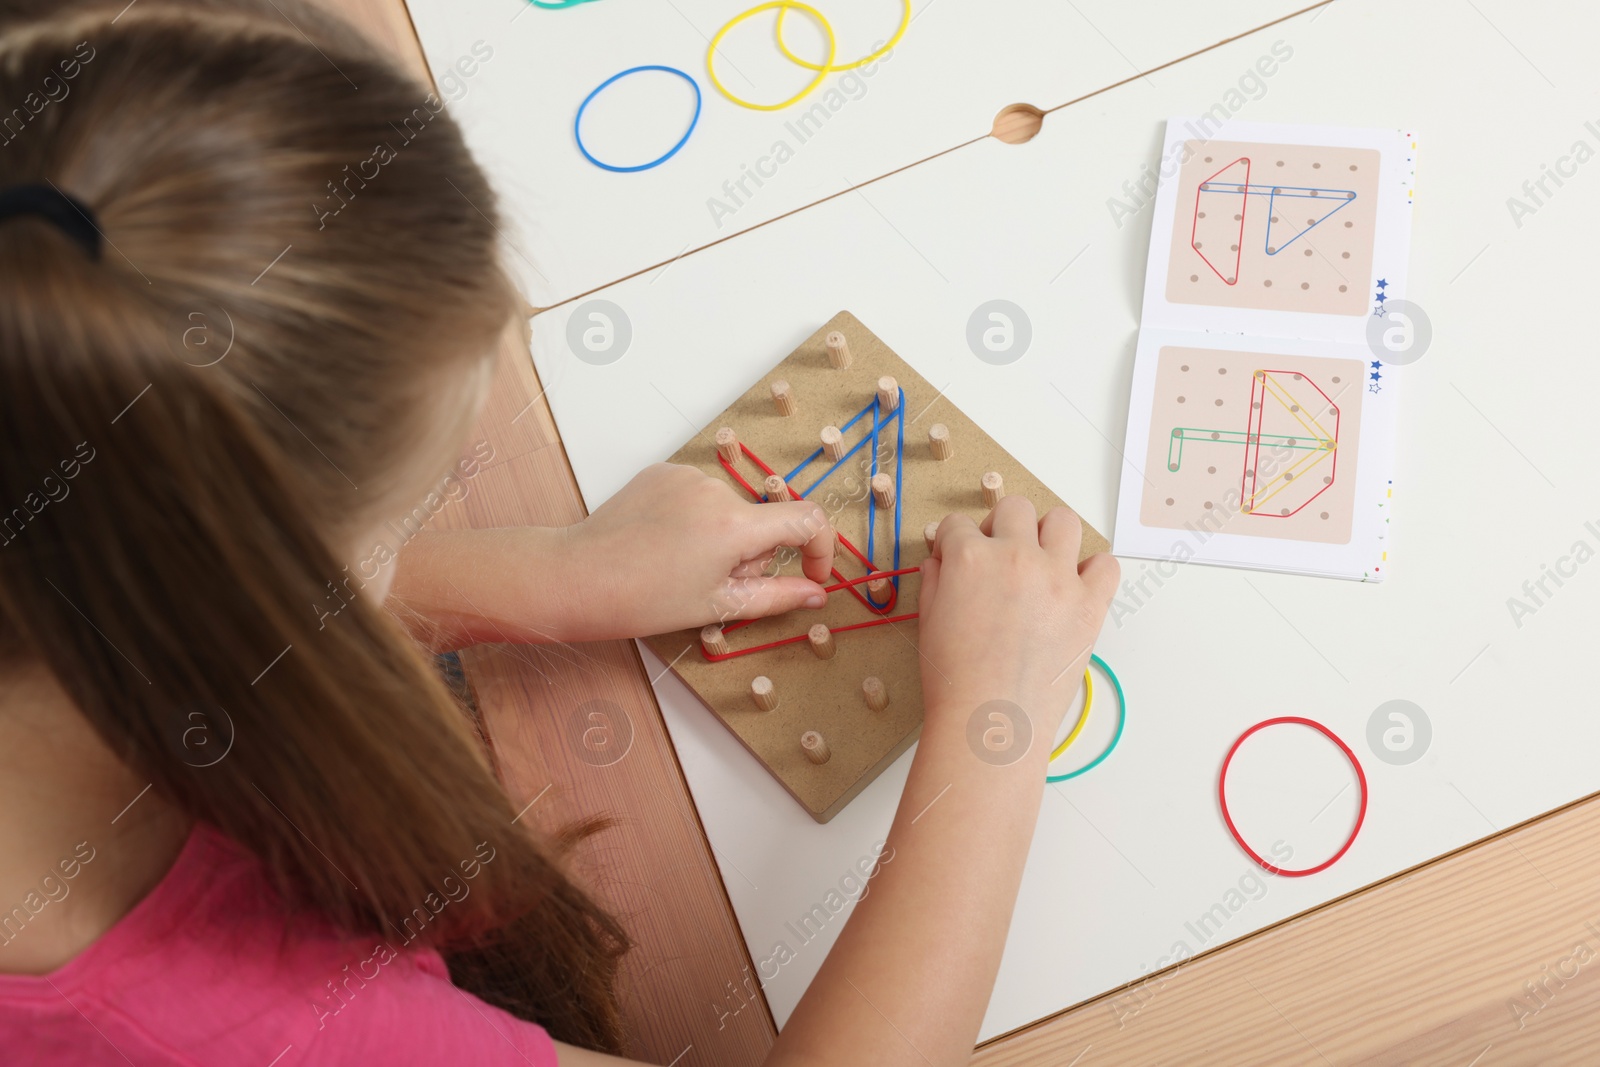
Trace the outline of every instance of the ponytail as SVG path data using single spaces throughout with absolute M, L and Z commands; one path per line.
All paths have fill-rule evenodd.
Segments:
M 210 7 L 147 0 L 112 22 L 112 7 L 74 6 L 0 38 L 0 99 L 16 99 L 83 39 L 94 47 L 65 102 L 0 150 L 0 186 L 48 180 L 92 207 L 107 244 L 99 262 L 47 220 L 19 216 L 0 223 L 0 436 L 0 615 L 5 655 L 43 662 L 104 740 L 176 807 L 216 826 L 262 859 L 286 904 L 398 949 L 414 944 L 442 949 L 460 986 L 572 1043 L 616 1052 L 622 1045 L 615 975 L 628 938 L 565 871 L 563 853 L 596 824 L 580 824 L 545 842 L 520 829 L 480 742 L 436 671 L 379 605 L 358 594 L 336 616 L 319 607 L 344 574 L 338 546 L 397 485 L 399 460 L 427 436 L 428 396 L 482 355 L 516 303 L 498 261 L 492 197 L 447 115 L 439 115 L 347 209 L 320 229 L 308 206 L 343 164 L 366 155 L 394 116 L 407 114 L 424 92 L 363 50 L 325 44 L 326 57 L 282 22 Z

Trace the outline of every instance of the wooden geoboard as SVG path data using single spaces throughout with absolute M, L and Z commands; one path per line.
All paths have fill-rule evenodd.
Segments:
M 916 567 L 927 555 L 924 527 L 955 511 L 980 519 L 987 513 L 981 482 L 987 471 L 1002 475 L 1004 495 L 1026 495 L 1041 513 L 1064 503 L 847 311 L 838 313 L 670 458 L 672 462 L 695 466 L 751 498 L 718 458 L 716 431 L 731 427 L 744 447 L 790 483 L 793 492 L 822 505 L 837 532 L 873 560 L 877 571 Z M 841 589 L 821 612 L 796 612 L 741 627 L 725 635 L 732 652 L 803 634 L 817 622 L 834 629 L 834 656 L 821 660 L 807 640 L 714 662 L 704 656 L 698 629 L 658 635 L 646 642 L 811 815 L 826 823 L 918 738 L 923 716 L 915 619 L 840 632 L 846 626 L 916 612 L 919 575 L 901 575 L 894 601 L 877 598 L 878 612 Z M 895 562 L 894 510 L 874 508 L 867 484 L 871 473 L 873 402 L 884 375 L 895 378 L 904 397 L 898 567 Z M 833 463 L 824 455 L 801 467 L 818 450 L 823 427 L 844 427 L 857 419 L 844 433 L 844 446 L 862 446 L 825 478 Z M 879 420 L 878 470 L 894 475 L 900 420 L 893 415 Z M 767 473 L 742 450 L 734 469 L 758 492 Z M 750 695 L 751 682 L 758 676 L 770 679 L 777 705 L 761 711 Z M 834 368 L 824 339 L 842 333 L 850 350 L 850 366 Z M 830 751 L 826 763 L 813 763 L 799 740 L 809 731 L 820 735 Z M 834 567 L 847 581 L 868 573 L 861 560 L 841 549 Z M 867 677 L 880 679 L 889 702 L 881 711 L 870 708 L 862 690 Z M 930 445 L 929 430 L 937 424 L 948 428 L 951 455 L 940 461 Z M 1109 549 L 1107 539 L 1085 523 L 1080 558 Z M 792 415 L 781 414 L 773 397 L 772 382 L 787 381 L 795 406 Z M 783 573 L 799 574 L 798 559 L 783 561 Z

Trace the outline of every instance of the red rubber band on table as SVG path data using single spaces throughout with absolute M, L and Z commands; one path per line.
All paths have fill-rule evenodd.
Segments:
M 1301 877 L 1321 872 L 1337 862 L 1353 845 L 1364 821 L 1368 802 L 1367 781 L 1362 766 L 1352 749 L 1327 727 L 1313 720 L 1296 716 L 1284 716 L 1263 721 L 1247 729 L 1233 744 L 1224 759 L 1219 776 L 1218 796 L 1223 818 L 1230 833 L 1242 850 L 1255 862 L 1270 873 L 1290 877 Z M 1265 728 L 1282 724 L 1297 724 L 1312 728 L 1331 740 L 1346 757 L 1356 772 L 1360 789 L 1360 804 L 1355 823 L 1346 841 L 1329 859 L 1313 867 L 1299 870 L 1288 870 L 1275 866 L 1251 849 L 1236 826 L 1229 811 L 1225 791 L 1228 769 L 1234 756 L 1246 739 Z

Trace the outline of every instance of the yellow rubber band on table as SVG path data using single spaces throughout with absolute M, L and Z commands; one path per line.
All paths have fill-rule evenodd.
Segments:
M 730 20 L 710 40 L 707 57 L 707 71 L 710 82 L 723 96 L 738 106 L 760 111 L 776 111 L 789 107 L 813 91 L 830 72 L 836 52 L 836 41 L 832 27 L 819 10 L 799 0 L 772 0 L 749 9 Z M 816 71 L 816 76 L 799 92 L 787 100 L 773 104 L 764 104 L 747 101 L 731 93 L 718 77 L 714 67 L 714 61 L 718 46 L 730 30 L 751 17 L 764 11 L 775 9 L 785 12 L 791 8 L 798 9 L 814 19 L 827 35 L 828 53 L 823 65 L 816 67 L 809 64 L 801 64 Z
M 1060 757 L 1077 738 L 1083 730 L 1089 716 L 1094 697 L 1094 688 L 1091 670 L 1086 667 L 1085 672 L 1085 702 L 1077 722 L 1067 736 L 1052 752 L 1050 756 L 1050 763 Z
M 835 65 L 831 64 L 819 67 L 793 54 L 783 39 L 783 27 L 786 10 L 780 10 L 777 23 L 777 43 L 784 56 L 792 62 L 804 68 L 825 73 L 836 72 L 843 72 L 857 69 L 882 57 L 898 45 L 906 33 L 913 15 L 912 8 L 912 0 L 904 0 L 904 11 L 898 28 L 885 45 L 863 58 L 848 64 Z

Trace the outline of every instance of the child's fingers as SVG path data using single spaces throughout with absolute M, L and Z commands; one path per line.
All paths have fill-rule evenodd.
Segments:
M 771 576 L 776 558 L 772 553 L 760 558 L 743 561 L 732 569 L 730 577 L 738 579 Z
M 1007 496 L 1002 498 L 979 527 L 986 535 L 997 537 L 1027 537 L 1038 540 L 1038 516 L 1033 504 L 1024 496 Z
M 1048 551 L 1075 560 L 1081 548 L 1082 526 L 1080 517 L 1068 507 L 1057 507 L 1052 509 L 1039 521 L 1038 530 L 1039 544 Z
M 922 563 L 920 569 L 920 583 L 917 606 L 919 613 L 926 613 L 934 603 L 940 577 L 941 561 L 930 555 Z
M 986 536 L 980 531 L 978 524 L 966 515 L 953 513 L 946 516 L 938 525 L 932 557 L 942 559 L 947 548 L 958 541 L 972 537 Z
M 826 605 L 827 595 L 822 586 L 809 579 L 790 576 L 730 579 L 725 595 L 726 601 L 733 609 L 728 618 L 760 618 L 802 608 L 818 608 Z
M 1116 559 L 1108 553 L 1098 553 L 1083 561 L 1078 568 L 1080 577 L 1091 594 L 1099 605 L 1109 605 L 1115 595 L 1120 577 L 1120 566 Z
M 756 519 L 751 528 L 749 541 L 742 547 L 746 554 L 763 554 L 778 546 L 796 547 L 801 551 L 803 573 L 815 582 L 825 583 L 829 578 L 833 562 L 835 546 L 834 532 L 823 509 L 808 500 L 754 504 Z

